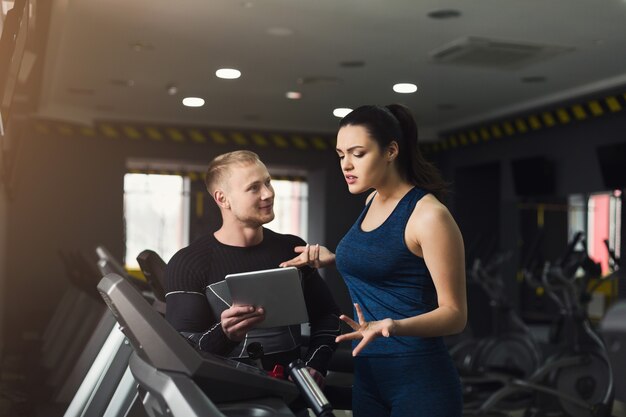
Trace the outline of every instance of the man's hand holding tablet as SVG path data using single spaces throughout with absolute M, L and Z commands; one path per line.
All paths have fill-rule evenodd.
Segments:
M 302 289 L 300 274 L 296 267 L 288 267 L 226 275 L 226 280 L 232 300 L 232 307 L 227 311 L 232 310 L 236 318 L 229 316 L 229 324 L 241 318 L 239 322 L 231 324 L 238 335 L 242 327 L 249 329 L 253 327 L 264 328 L 292 325 L 308 322 L 308 315 Z M 238 323 L 245 323 L 239 327 Z M 221 318 L 224 320 L 224 313 Z

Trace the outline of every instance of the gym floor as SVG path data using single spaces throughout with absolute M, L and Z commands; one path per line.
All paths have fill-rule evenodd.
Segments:
M 614 407 L 612 415 L 614 417 L 626 417 L 626 404 L 616 401 Z M 345 410 L 335 410 L 334 413 L 336 417 L 352 417 L 352 412 Z M 524 412 L 522 409 L 521 411 L 511 412 L 510 417 L 523 417 Z M 310 417 L 315 417 L 312 411 L 309 410 Z

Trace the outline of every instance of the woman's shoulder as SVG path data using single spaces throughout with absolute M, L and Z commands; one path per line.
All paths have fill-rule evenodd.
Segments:
M 410 219 L 409 221 L 420 229 L 424 227 L 429 228 L 429 225 L 438 224 L 448 224 L 452 219 L 452 215 L 446 206 L 432 194 L 426 194 L 416 204 Z

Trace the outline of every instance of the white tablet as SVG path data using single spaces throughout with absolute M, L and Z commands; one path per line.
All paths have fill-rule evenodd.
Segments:
M 229 274 L 225 278 L 232 300 L 233 305 L 246 305 L 263 306 L 265 310 L 265 320 L 259 324 L 257 328 L 265 328 L 299 324 L 308 322 L 308 315 L 302 288 L 299 269 L 293 267 L 288 267 L 233 274 Z

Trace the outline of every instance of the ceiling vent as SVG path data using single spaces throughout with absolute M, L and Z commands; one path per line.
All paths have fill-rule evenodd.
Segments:
M 331 76 L 306 76 L 298 79 L 297 82 L 300 85 L 322 85 L 326 86 L 327 85 L 331 86 L 341 84 L 342 80 L 339 78 Z
M 535 44 L 468 36 L 451 42 L 438 49 L 431 51 L 430 56 L 437 63 L 455 65 L 462 65 L 503 69 L 518 69 L 553 57 L 559 54 L 573 50 L 572 48 L 549 45 Z

